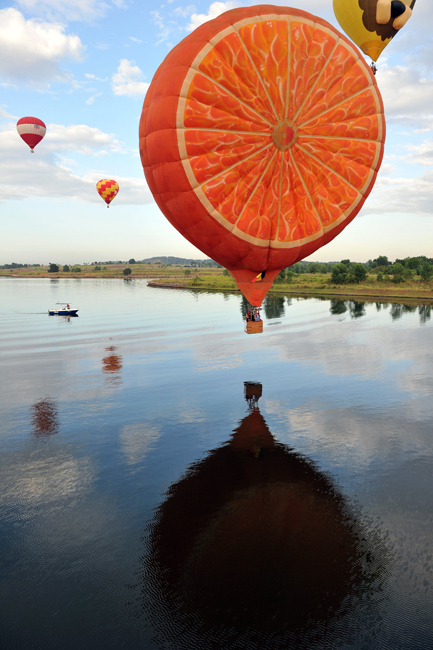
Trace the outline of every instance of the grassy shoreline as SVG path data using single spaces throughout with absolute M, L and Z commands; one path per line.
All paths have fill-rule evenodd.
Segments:
M 14 278 L 85 279 L 121 279 L 128 281 L 135 279 L 146 279 L 150 281 L 151 286 L 195 290 L 218 291 L 238 293 L 240 292 L 231 276 L 224 275 L 224 269 L 209 267 L 178 267 L 143 264 L 128 265 L 124 264 L 112 264 L 95 271 L 94 267 L 82 265 L 81 272 L 68 272 L 48 273 L 48 267 L 32 267 L 13 269 L 0 269 L 0 277 Z M 433 301 L 433 281 L 422 283 L 418 277 L 397 285 L 389 280 L 378 281 L 375 275 L 369 275 L 363 283 L 357 284 L 338 285 L 332 284 L 330 274 L 298 274 L 289 282 L 275 282 L 269 293 L 313 297 L 321 297 L 333 299 L 361 299 L 398 301 L 399 300 L 414 300 Z M 131 275 L 125 276 L 123 272 L 125 268 L 131 268 Z

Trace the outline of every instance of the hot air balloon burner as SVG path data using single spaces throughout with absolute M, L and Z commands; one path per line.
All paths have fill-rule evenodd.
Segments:
M 297 130 L 294 124 L 289 120 L 281 120 L 275 125 L 274 130 L 272 136 L 273 142 L 276 147 L 282 151 L 289 149 L 296 143 L 298 135 L 297 134 Z

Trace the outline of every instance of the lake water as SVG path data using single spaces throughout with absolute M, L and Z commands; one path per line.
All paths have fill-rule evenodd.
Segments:
M 429 307 L 280 297 L 269 300 L 263 312 L 264 334 L 244 334 L 240 296 L 149 288 L 145 280 L 44 280 L 0 279 L 0 647 L 4 650 L 74 649 L 215 650 L 372 650 L 424 650 L 433 647 L 433 330 Z M 60 300 L 80 308 L 78 318 L 49 317 L 46 310 Z

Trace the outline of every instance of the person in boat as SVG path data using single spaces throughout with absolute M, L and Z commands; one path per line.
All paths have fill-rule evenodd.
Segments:
M 68 309 L 70 309 L 70 305 L 68 303 L 66 307 Z

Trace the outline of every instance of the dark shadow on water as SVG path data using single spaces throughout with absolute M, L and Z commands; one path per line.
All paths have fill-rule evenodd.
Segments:
M 145 553 L 141 559 L 140 604 L 141 616 L 153 629 L 157 648 L 179 650 L 235 650 L 248 649 L 279 650 L 341 647 L 361 634 L 371 635 L 379 622 L 381 609 L 384 605 L 383 586 L 390 554 L 379 532 L 361 521 L 354 505 L 349 503 L 330 477 L 318 469 L 314 462 L 275 440 L 258 408 L 262 385 L 253 382 L 244 386 L 249 411 L 227 442 L 190 467 L 180 479 L 172 485 L 145 530 Z

